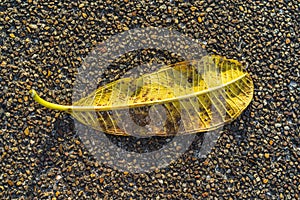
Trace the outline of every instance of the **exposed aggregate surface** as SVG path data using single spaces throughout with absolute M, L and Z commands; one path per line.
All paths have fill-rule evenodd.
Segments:
M 244 1 L 181 1 L 177 0 L 165 1 L 134 1 L 124 0 L 117 3 L 110 1 L 101 2 L 91 1 L 61 2 L 56 0 L 52 3 L 31 0 L 25 1 L 5 1 L 0 2 L 0 43 L 1 47 L 0 62 L 0 195 L 1 199 L 171 199 L 300 199 L 300 141 L 299 120 L 300 83 L 299 79 L 300 51 L 300 2 L 296 0 Z M 44 108 L 34 102 L 28 94 L 29 88 L 34 88 L 45 98 L 50 101 L 68 105 L 72 102 L 72 86 L 78 69 L 89 52 L 97 45 L 111 36 L 132 29 L 151 26 L 162 27 L 177 31 L 197 40 L 209 54 L 218 54 L 241 61 L 245 64 L 253 79 L 255 85 L 254 100 L 238 119 L 224 127 L 215 147 L 206 159 L 197 158 L 198 142 L 194 141 L 189 150 L 167 167 L 140 174 L 120 171 L 98 162 L 87 149 L 74 129 L 74 121 L 68 114 Z M 145 151 L 139 148 L 155 148 L 133 138 L 108 137 L 117 144 L 123 143 L 128 150 Z M 104 82 L 122 72 L 117 65 L 112 67 Z M 177 61 L 169 53 L 159 52 L 165 63 Z M 145 53 L 147 61 L 156 57 L 156 52 Z M 154 143 L 159 147 L 165 143 L 157 137 Z M 134 65 L 125 62 L 128 68 Z

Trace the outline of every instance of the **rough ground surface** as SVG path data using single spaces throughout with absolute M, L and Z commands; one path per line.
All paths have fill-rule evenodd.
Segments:
M 300 1 L 271 0 L 267 2 L 243 1 L 176 1 L 134 1 L 124 0 L 117 3 L 110 1 L 103 3 L 88 1 L 43 3 L 39 1 L 4 1 L 0 2 L 0 43 L 1 47 L 0 64 L 0 193 L 1 199 L 101 199 L 105 198 L 118 199 L 192 199 L 196 198 L 219 199 L 299 199 L 300 187 L 300 150 L 299 115 L 300 83 L 299 79 L 300 37 Z M 35 103 L 28 95 L 28 90 L 33 87 L 46 98 L 61 104 L 70 104 L 72 97 L 72 86 L 76 72 L 86 55 L 98 44 L 111 36 L 129 29 L 149 26 L 164 27 L 175 30 L 199 41 L 205 48 L 208 53 L 218 54 L 239 60 L 245 63 L 254 80 L 255 92 L 253 101 L 246 111 L 234 122 L 224 127 L 216 146 L 205 160 L 197 158 L 197 140 L 186 153 L 166 167 L 142 174 L 133 174 L 116 170 L 96 161 L 85 147 L 74 128 L 74 123 L 69 115 L 43 108 Z M 138 143 L 132 139 L 114 137 L 116 143 L 124 142 L 127 149 L 135 149 L 134 145 Z M 112 66 L 112 74 L 120 72 L 119 68 Z M 168 62 L 172 58 L 165 54 L 163 56 Z M 164 141 L 156 141 L 156 145 L 164 145 Z

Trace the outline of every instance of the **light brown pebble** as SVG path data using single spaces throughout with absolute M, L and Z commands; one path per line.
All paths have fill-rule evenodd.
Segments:
M 201 16 L 198 17 L 198 21 L 200 24 L 203 20 Z
M 13 40 L 15 37 L 16 36 L 12 33 L 10 33 L 9 35 Z
M 270 156 L 270 154 L 269 153 L 265 153 L 264 155 L 267 160 Z
M 125 174 L 123 175 L 128 175 L 130 173 L 127 171 L 122 172 Z
M 33 29 L 37 29 L 39 27 L 35 24 L 29 24 L 29 26 L 28 24 L 29 28 Z
M 7 182 L 9 186 L 13 186 L 14 185 L 13 181 L 9 180 Z
M 82 13 L 82 17 L 87 18 L 87 14 L 86 13 Z
M 263 179 L 263 183 L 266 184 L 268 183 L 268 179 Z
M 193 6 L 189 8 L 191 9 L 190 10 L 193 12 L 197 10 L 197 7 Z
M 27 137 L 30 133 L 28 126 L 26 129 L 25 127 L 24 133 Z

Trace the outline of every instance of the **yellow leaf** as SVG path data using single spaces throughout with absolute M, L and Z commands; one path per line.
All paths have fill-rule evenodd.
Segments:
M 39 97 L 34 90 L 31 90 L 32 97 L 38 102 L 46 107 L 65 111 L 69 113 L 80 122 L 95 129 L 103 131 L 107 133 L 118 135 L 134 135 L 153 136 L 151 135 L 164 136 L 178 134 L 186 134 L 209 131 L 222 126 L 226 123 L 236 119 L 249 104 L 253 96 L 253 82 L 250 76 L 238 61 L 219 56 L 206 56 L 201 59 L 181 62 L 167 66 L 153 73 L 144 75 L 137 78 L 124 78 L 110 83 L 99 88 L 86 97 L 82 98 L 71 106 L 65 106 L 51 103 L 44 100 Z

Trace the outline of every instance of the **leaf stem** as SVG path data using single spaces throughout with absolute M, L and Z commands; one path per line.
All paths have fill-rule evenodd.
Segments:
M 34 89 L 31 89 L 29 92 L 32 98 L 38 103 L 48 108 L 62 111 L 71 112 L 72 112 L 72 107 L 74 106 L 69 106 L 61 105 L 49 102 L 41 98 Z

